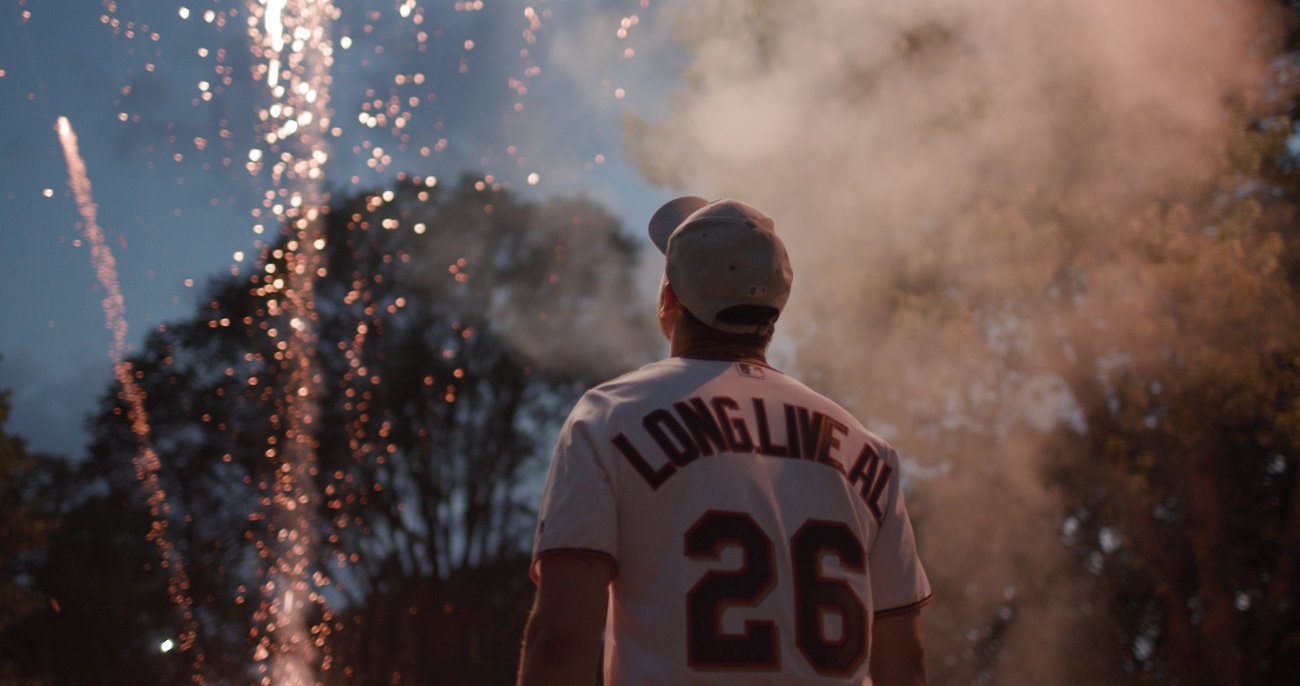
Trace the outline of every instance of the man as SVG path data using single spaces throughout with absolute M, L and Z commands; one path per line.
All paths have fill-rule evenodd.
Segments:
M 926 684 L 919 611 L 931 598 L 901 493 L 897 453 L 836 404 L 767 365 L 765 352 L 793 279 L 787 254 L 770 218 L 742 202 L 682 197 L 663 205 L 650 221 L 650 236 L 666 257 L 657 313 L 672 356 L 589 390 L 572 411 L 557 442 L 540 511 L 532 570 L 539 591 L 525 634 L 520 680 L 522 686 L 593 684 L 602 661 L 607 686 L 679 686 L 689 684 L 838 684 Z

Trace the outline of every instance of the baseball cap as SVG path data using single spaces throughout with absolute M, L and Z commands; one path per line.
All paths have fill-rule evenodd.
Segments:
M 679 299 L 690 313 L 712 328 L 732 333 L 758 333 L 771 326 L 788 300 L 793 275 L 785 246 L 775 233 L 773 220 L 756 209 L 742 202 L 729 199 L 708 200 L 692 196 L 683 196 L 670 201 L 658 209 L 649 221 L 649 234 L 654 243 L 665 256 L 665 276 Z M 774 314 L 766 322 L 727 321 L 725 311 L 733 307 L 746 305 L 770 308 Z

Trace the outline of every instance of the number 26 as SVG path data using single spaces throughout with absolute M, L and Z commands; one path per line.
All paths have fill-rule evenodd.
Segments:
M 685 555 L 696 560 L 719 560 L 723 546 L 738 545 L 742 552 L 741 569 L 733 571 L 712 570 L 705 574 L 687 594 L 687 633 L 688 663 L 693 669 L 774 670 L 781 668 L 776 622 L 764 620 L 746 620 L 741 634 L 723 634 L 720 615 L 728 606 L 756 606 L 777 585 L 772 540 L 747 513 L 708 511 L 685 534 Z M 791 537 L 790 548 L 795 590 L 796 647 L 816 672 L 831 675 L 848 675 L 856 670 L 866 655 L 867 616 L 864 604 L 845 580 L 821 577 L 818 572 L 819 560 L 824 553 L 836 554 L 843 570 L 865 571 L 865 552 L 862 544 L 845 523 L 810 519 Z M 836 641 L 822 635 L 822 617 L 828 610 L 839 615 L 842 629 Z

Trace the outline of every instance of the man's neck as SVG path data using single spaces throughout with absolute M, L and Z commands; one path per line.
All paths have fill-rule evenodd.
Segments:
M 677 357 L 741 361 L 749 362 L 767 366 L 764 349 L 754 346 L 741 346 L 731 343 L 694 339 L 678 334 L 673 337 L 671 344 L 671 356 Z

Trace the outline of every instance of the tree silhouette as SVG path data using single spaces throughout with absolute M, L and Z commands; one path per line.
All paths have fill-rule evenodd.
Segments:
M 58 490 L 66 481 L 68 471 L 58 458 L 29 452 L 23 439 L 8 434 L 4 429 L 11 408 L 8 390 L 0 391 L 0 682 L 8 684 L 40 684 L 48 674 L 49 653 L 42 655 L 36 650 L 39 646 L 24 639 L 29 622 L 47 600 L 32 582 L 33 574 L 40 564 L 39 554 L 57 533 L 60 512 Z
M 511 683 L 519 639 L 532 591 L 526 572 L 535 507 L 552 437 L 576 397 L 588 386 L 648 358 L 654 342 L 631 281 L 636 253 L 611 215 L 580 198 L 532 203 L 468 177 L 451 189 L 407 181 L 385 192 L 358 194 L 334 203 L 320 218 L 320 261 L 309 311 L 288 311 L 284 280 L 291 236 L 269 246 L 247 271 L 214 280 L 195 318 L 158 328 L 132 362 L 136 380 L 147 394 L 152 440 L 160 457 L 167 537 L 186 565 L 198 632 L 195 643 L 207 683 L 247 683 L 260 677 L 257 665 L 279 648 L 269 636 L 269 588 L 286 531 L 276 484 L 292 468 L 311 476 L 304 490 L 312 545 L 307 575 L 314 591 L 306 622 L 313 630 L 320 678 L 327 683 Z M 139 447 L 116 388 L 109 391 L 94 425 L 95 439 L 83 473 L 140 513 L 148 510 L 130 464 Z M 282 448 L 290 442 L 286 403 L 292 362 L 278 334 L 310 320 L 313 380 L 310 464 L 289 465 Z M 183 630 L 174 619 L 150 627 L 154 638 L 177 637 Z M 95 547 L 84 541 L 71 552 L 94 565 Z M 175 684 L 190 677 L 183 658 L 175 658 Z M 156 592 L 169 570 L 156 570 L 145 582 Z M 147 525 L 127 534 L 140 550 Z M 99 670 L 124 662 L 104 657 Z
M 1067 538 L 1103 588 L 1113 593 L 1114 631 L 1125 651 L 1124 662 L 1136 683 L 1267 684 L 1284 682 L 1300 669 L 1300 615 L 1294 601 L 1300 581 L 1300 402 L 1299 251 L 1294 221 L 1300 200 L 1294 161 L 1284 147 L 1290 124 L 1261 120 L 1239 140 L 1236 161 L 1259 185 L 1256 192 L 1238 192 L 1231 203 L 1215 194 L 1200 208 L 1175 208 L 1132 235 L 1159 297 L 1144 314 L 1148 329 L 1140 364 L 1126 365 L 1107 375 L 1076 374 L 1074 386 L 1090 427 L 1085 440 L 1058 444 L 1061 454 L 1071 456 L 1056 473 L 1068 498 Z

